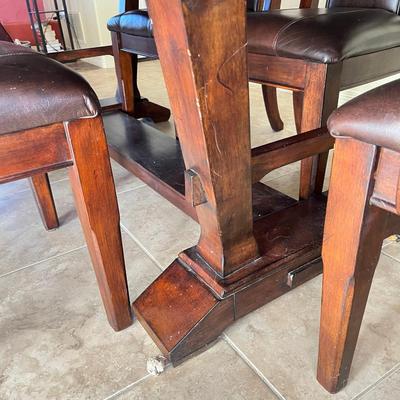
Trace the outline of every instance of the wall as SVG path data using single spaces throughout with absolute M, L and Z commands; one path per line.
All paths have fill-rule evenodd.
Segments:
M 86 48 L 107 45 L 111 44 L 110 34 L 107 28 L 107 20 L 112 16 L 118 14 L 118 0 L 68 0 L 67 3 L 69 13 L 74 26 L 80 48 Z M 109 57 L 101 57 L 86 60 L 102 67 L 113 67 L 113 60 Z
M 26 4 L 25 0 L 0 0 L 0 21 L 5 27 L 13 39 L 17 38 L 21 40 L 28 40 L 33 42 L 33 37 L 29 18 Z M 40 10 L 43 10 L 43 0 L 38 0 L 38 6 Z
M 300 1 L 298 0 L 282 0 L 282 8 L 297 8 L 299 5 Z M 326 0 L 319 0 L 319 7 L 325 7 Z

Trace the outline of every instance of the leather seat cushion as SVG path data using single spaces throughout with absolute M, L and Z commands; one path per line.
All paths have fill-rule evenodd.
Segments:
M 249 52 L 307 60 L 322 63 L 334 63 L 357 56 L 400 46 L 400 16 L 382 9 L 356 9 L 355 8 L 338 8 L 274 10 L 267 13 L 249 13 L 248 18 L 248 48 Z
M 100 105 L 97 97 L 90 85 L 78 74 L 56 61 L 34 51 L 8 42 L 0 41 L 0 134 L 8 133 L 86 117 L 94 117 L 100 113 Z
M 107 26 L 110 31 L 121 32 L 129 35 L 147 37 L 153 37 L 153 25 L 151 20 L 146 10 L 132 10 L 113 17 L 108 20 Z
M 335 111 L 328 120 L 328 127 L 332 135 L 336 137 L 351 137 L 361 141 L 391 149 L 400 153 L 400 80 L 396 80 L 366 93 L 350 101 Z
M 349 58 L 390 48 L 400 46 L 400 16 L 382 9 L 358 9 L 341 7 L 328 9 L 302 9 L 276 10 L 268 12 L 248 13 L 248 51 L 256 53 L 307 60 L 322 63 L 335 63 Z M 135 10 L 113 17 L 108 22 L 109 30 L 136 36 L 153 37 L 153 26 L 146 10 Z
M 129 35 L 147 37 L 153 37 L 153 25 L 151 20 L 148 14 L 147 10 L 131 10 L 115 16 L 109 19 L 107 25 L 109 30 L 112 31 L 124 33 Z M 247 0 L 247 11 L 256 11 L 257 9 L 258 0 Z

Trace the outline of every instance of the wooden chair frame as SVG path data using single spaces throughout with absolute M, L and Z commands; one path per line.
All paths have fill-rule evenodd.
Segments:
M 399 183 L 400 153 L 350 138 L 338 138 L 336 143 L 326 218 L 323 249 L 324 270 L 319 352 L 317 379 L 330 393 L 335 393 L 346 385 L 367 300 L 376 266 L 378 262 L 383 240 L 387 237 L 400 231 L 400 188 Z
M 249 80 L 268 86 L 285 88 L 293 91 L 293 99 L 297 132 L 302 133 L 324 126 L 331 112 L 337 108 L 338 100 L 340 91 L 392 75 L 400 70 L 400 47 L 351 58 L 335 64 L 324 64 L 296 59 L 258 54 L 249 52 L 248 56 Z M 328 153 L 302 160 L 300 190 L 300 198 L 304 199 L 309 197 L 312 193 L 318 193 L 322 191 L 326 168 Z M 317 0 L 303 0 L 299 6 L 303 8 L 317 7 Z M 279 120 L 275 112 L 275 121 Z M 267 102 L 267 109 L 272 106 Z M 277 107 L 270 108 L 277 111 Z
M 15 132 L 0 135 L 0 184 L 23 178 L 30 178 L 40 214 L 47 229 L 58 228 L 58 220 L 47 172 L 68 166 L 70 179 L 79 216 L 81 222 L 109 323 L 117 331 L 125 328 L 132 323 L 119 221 L 119 212 L 105 135 L 101 116 L 45 126 L 24 131 Z
M 157 52 L 155 44 L 154 38 L 136 36 L 115 32 L 111 32 L 112 41 L 119 91 L 122 101 L 122 107 L 124 111 L 138 117 L 150 117 L 156 122 L 162 122 L 168 120 L 170 116 L 169 110 L 159 105 L 141 99 L 137 81 L 138 54 L 152 59 Z M 268 85 L 263 85 L 262 88 L 267 115 L 273 130 L 278 131 L 283 129 L 283 123 L 280 118 L 277 100 L 277 95 L 276 88 Z M 139 0 L 120 0 L 120 12 L 125 12 L 139 9 Z M 281 0 L 271 0 L 270 9 L 279 9 L 281 5 Z M 258 0 L 256 8 L 260 11 L 264 10 L 264 6 L 265 0 Z

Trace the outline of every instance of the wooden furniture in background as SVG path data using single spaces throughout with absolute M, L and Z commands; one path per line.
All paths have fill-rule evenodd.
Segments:
M 0 123 L 0 184 L 23 178 L 30 178 L 41 216 L 47 229 L 52 229 L 58 226 L 57 215 L 48 179 L 47 172 L 57 169 L 68 167 L 76 204 L 109 322 L 115 330 L 124 329 L 132 323 L 119 222 L 119 212 L 105 135 L 97 97 L 83 78 L 56 62 L 28 49 L 3 41 L 0 45 Z
M 336 138 L 335 150 L 324 234 L 323 255 L 324 268 L 318 371 L 318 381 L 330 392 L 335 393 L 346 385 L 372 280 L 379 257 L 383 240 L 390 235 L 400 232 L 400 114 L 400 81 L 396 81 L 365 94 L 347 104 L 331 117 L 329 124 L 332 133 Z
M 269 86 L 286 88 L 293 92 L 296 126 L 299 134 L 325 125 L 328 117 L 337 106 L 340 91 L 394 74 L 400 70 L 400 18 L 397 14 L 400 2 L 396 0 L 382 2 L 349 0 L 327 0 L 327 9 L 314 8 L 317 2 L 309 0 L 300 2 L 301 10 L 277 10 L 270 13 L 248 15 L 248 33 L 249 41 L 248 52 L 249 74 L 250 80 Z M 302 161 L 300 192 L 300 198 L 308 198 L 312 192 L 322 192 L 328 153 Z
M 109 21 L 109 28 L 111 33 L 116 70 L 119 88 L 119 92 L 122 96 L 123 110 L 137 117 L 148 116 L 156 122 L 162 122 L 168 120 L 171 112 L 166 108 L 150 102 L 146 99 L 142 99 L 138 86 L 138 55 L 153 59 L 158 58 L 157 50 L 152 30 L 152 23 L 146 10 L 139 10 L 139 0 L 132 1 L 120 0 L 120 14 Z M 276 88 L 269 86 L 263 86 L 263 94 L 265 102 L 267 115 L 274 130 L 282 130 L 283 124 L 279 115 Z M 247 8 L 248 12 L 263 11 L 280 8 L 281 0 L 272 0 L 271 2 L 263 0 L 247 0 Z M 226 12 L 229 13 L 229 5 Z M 213 40 L 211 36 L 209 40 Z

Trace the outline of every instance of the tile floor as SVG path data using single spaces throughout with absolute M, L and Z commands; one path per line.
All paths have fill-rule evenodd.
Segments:
M 336 396 L 331 396 L 321 389 L 315 378 L 321 281 L 318 277 L 238 321 L 226 331 L 212 348 L 174 369 L 170 367 L 157 378 L 146 372 L 146 359 L 160 353 L 138 323 L 121 333 L 114 333 L 108 325 L 104 315 L 86 248 L 73 204 L 68 180 L 64 170 L 51 173 L 52 186 L 61 222 L 60 230 L 44 232 L 26 180 L 0 186 L 0 400 L 91 399 L 266 399 L 330 399 L 395 400 L 400 398 L 400 261 L 400 245 L 393 240 L 386 240 L 373 286 L 348 386 Z M 121 222 L 131 297 L 135 298 L 173 259 L 179 251 L 194 244 L 199 234 L 198 225 L 114 162 L 113 167 L 121 213 Z M 273 133 L 266 120 L 259 88 L 251 83 L 252 144 L 256 146 L 294 133 L 290 93 L 282 91 L 278 95 L 286 128 L 282 133 Z M 168 104 L 158 61 L 140 63 L 141 87 L 145 96 L 164 105 Z M 72 66 L 85 75 L 101 97 L 111 97 L 115 90 L 114 70 L 100 69 L 81 62 Z M 276 171 L 265 179 L 270 185 L 291 195 L 297 196 L 298 163 Z M 344 102 L 366 87 L 342 93 L 341 98 Z M 168 133 L 173 134 L 173 124 L 169 122 L 160 126 Z

